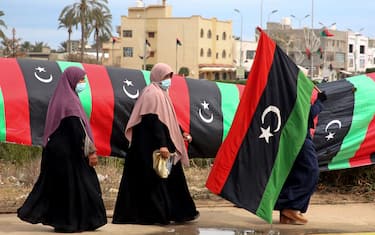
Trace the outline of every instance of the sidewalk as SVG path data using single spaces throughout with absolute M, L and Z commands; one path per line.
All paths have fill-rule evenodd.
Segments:
M 361 234 L 375 234 L 375 203 L 353 203 L 329 205 L 313 204 L 306 215 L 310 222 L 305 225 L 284 225 L 278 224 L 278 212 L 274 212 L 274 225 L 268 224 L 256 216 L 245 210 L 233 207 L 229 204 L 203 205 L 197 204 L 201 215 L 198 221 L 180 225 L 174 224 L 166 226 L 124 225 L 115 225 L 111 223 L 112 210 L 108 212 L 109 219 L 109 223 L 98 230 L 93 232 L 85 232 L 80 234 L 87 234 L 104 235 L 111 234 L 143 235 L 147 234 L 193 235 L 198 234 L 202 235 L 239 234 L 243 235 L 258 234 L 267 234 L 271 229 L 282 234 L 346 234 L 350 233 Z M 33 225 L 20 221 L 15 214 L 0 214 L 0 234 L 5 234 L 18 235 L 25 234 L 29 235 L 44 234 L 56 234 L 51 227 L 39 225 Z

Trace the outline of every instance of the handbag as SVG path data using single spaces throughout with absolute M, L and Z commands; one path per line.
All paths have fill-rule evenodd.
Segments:
M 168 178 L 169 174 L 170 174 L 174 159 L 174 153 L 171 153 L 170 157 L 166 159 L 162 157 L 159 150 L 155 150 L 152 155 L 153 159 L 153 168 L 157 175 L 162 178 Z
M 92 147 L 91 147 L 93 144 L 90 138 L 87 133 L 85 126 L 81 119 L 80 120 L 82 125 L 85 132 L 84 144 L 83 148 L 84 152 L 84 156 L 87 157 L 88 157 L 92 149 Z

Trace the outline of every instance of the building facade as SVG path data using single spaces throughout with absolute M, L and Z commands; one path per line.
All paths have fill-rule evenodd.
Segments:
M 232 21 L 220 21 L 215 18 L 209 19 L 205 19 L 199 16 L 183 17 L 172 17 L 172 6 L 166 5 L 164 0 L 162 5 L 153 5 L 147 6 L 139 5 L 128 9 L 128 16 L 121 16 L 121 24 L 117 29 L 119 36 L 103 46 L 104 51 L 109 54 L 108 58 L 104 60 L 104 65 L 115 66 L 137 69 L 145 69 L 149 70 L 155 63 L 162 62 L 169 64 L 176 73 L 182 73 L 190 77 L 213 80 L 226 79 L 235 79 L 235 65 L 233 64 L 232 49 L 233 38 L 232 37 Z
M 310 68 L 312 67 L 315 78 L 329 81 L 336 80 L 340 78 L 366 72 L 367 68 L 374 67 L 374 54 L 368 38 L 363 35 L 349 31 L 339 31 L 335 27 L 329 28 L 324 27 L 312 30 L 308 28 L 301 28 L 293 29 L 290 24 L 277 23 L 273 22 L 268 22 L 266 31 L 271 38 L 276 41 L 279 46 L 294 60 L 296 64 L 308 69 L 311 75 Z M 328 36 L 322 31 L 328 30 Z M 313 30 L 314 34 L 310 34 Z

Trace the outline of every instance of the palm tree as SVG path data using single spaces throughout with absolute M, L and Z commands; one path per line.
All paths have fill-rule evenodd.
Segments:
M 5 23 L 1 18 L 0 21 L 0 38 L 1 38 L 5 39 L 5 35 L 3 31 L 2 32 L 1 27 L 6 28 L 7 28 L 6 24 Z M 4 16 L 4 12 L 2 11 L 0 11 L 0 17 Z
M 32 48 L 32 44 L 28 41 L 24 41 L 21 45 L 21 51 L 26 52 L 26 53 L 30 51 Z
M 66 6 L 62 11 L 60 15 L 71 14 L 75 19 L 79 20 L 81 27 L 81 62 L 83 62 L 84 51 L 86 42 L 85 40 L 88 35 L 86 31 L 89 24 L 86 20 L 86 19 L 90 19 L 90 16 L 93 9 L 98 8 L 104 8 L 109 10 L 107 6 L 108 0 L 80 0 L 80 1 L 71 5 Z
M 66 48 L 69 55 L 70 57 L 71 49 L 71 35 L 73 31 L 72 28 L 75 26 L 77 28 L 78 21 L 74 16 L 72 11 L 68 11 L 63 14 L 60 14 L 59 19 L 58 19 L 60 23 L 59 24 L 58 29 L 63 28 L 67 29 L 68 33 L 68 35 L 67 48 Z
M 44 43 L 45 42 L 40 42 L 36 41 L 34 45 L 32 45 L 32 51 L 35 52 L 42 52 L 44 47 L 48 47 L 48 44 Z
M 92 26 L 95 33 L 94 35 L 94 39 L 96 43 L 96 58 L 98 63 L 99 61 L 99 48 L 101 48 L 102 43 L 101 39 L 110 37 L 112 28 L 111 26 L 112 20 L 112 16 L 109 12 L 104 9 L 94 8 L 91 15 Z

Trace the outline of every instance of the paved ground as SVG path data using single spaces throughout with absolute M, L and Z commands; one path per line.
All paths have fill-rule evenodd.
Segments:
M 93 232 L 85 232 L 81 234 L 91 234 L 100 235 L 109 234 L 114 235 L 121 234 L 134 235 L 138 234 L 171 235 L 227 235 L 231 234 L 236 235 L 265 234 L 349 234 L 353 233 L 358 234 L 375 234 L 375 203 L 353 203 L 330 205 L 311 205 L 306 215 L 309 220 L 308 225 L 284 225 L 278 224 L 278 213 L 274 211 L 274 225 L 268 224 L 254 215 L 245 210 L 230 206 L 229 204 L 201 205 L 197 204 L 201 215 L 198 221 L 182 225 L 154 226 L 128 225 L 115 225 L 110 223 L 111 219 L 112 211 L 108 211 L 109 223 L 98 230 Z M 0 214 L 0 234 L 18 235 L 25 234 L 30 235 L 43 234 L 55 234 L 51 227 L 39 225 L 33 225 L 20 221 L 15 214 Z

